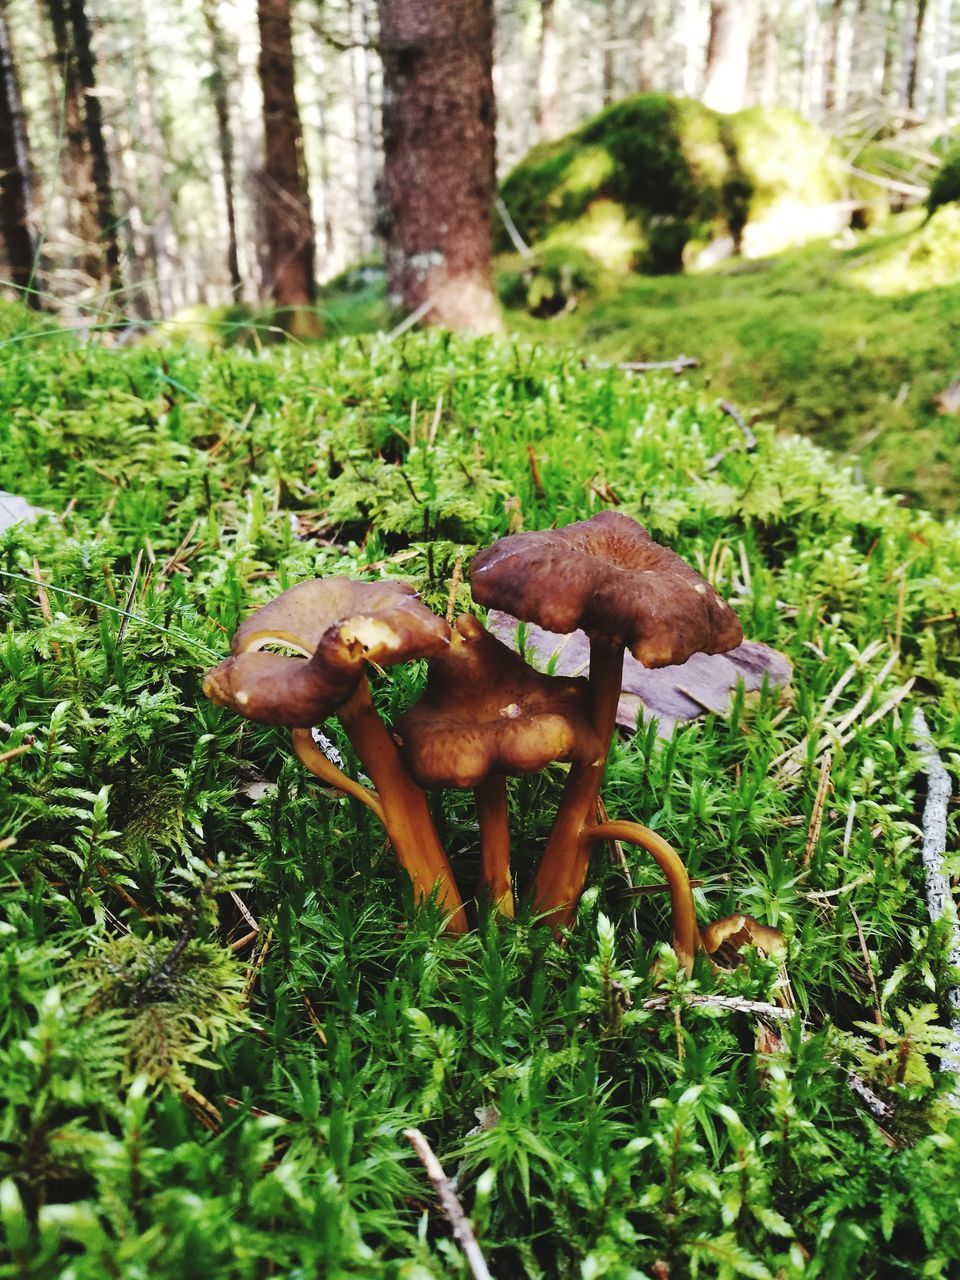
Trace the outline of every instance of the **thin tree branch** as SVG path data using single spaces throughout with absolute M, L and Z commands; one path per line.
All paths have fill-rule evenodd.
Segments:
M 414 1127 L 403 1131 L 423 1164 L 436 1191 L 444 1213 L 452 1228 L 454 1238 L 464 1254 L 474 1280 L 492 1280 L 491 1276 L 470 1223 L 451 1182 L 422 1132 Z

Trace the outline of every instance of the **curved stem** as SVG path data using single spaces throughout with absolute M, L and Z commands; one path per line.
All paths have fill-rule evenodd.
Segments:
M 655 832 L 641 824 L 629 821 L 610 821 L 591 828 L 583 833 L 583 844 L 599 839 L 618 840 L 641 847 L 651 855 L 664 872 L 669 886 L 673 921 L 674 949 L 688 973 L 692 970 L 693 958 L 701 942 L 695 914 L 692 892 L 687 871 L 677 851 L 665 840 Z
M 582 835 L 596 820 L 596 806 L 610 745 L 615 729 L 617 708 L 621 689 L 624 646 L 592 637 L 591 644 L 589 697 L 591 722 L 603 746 L 601 757 L 586 764 L 572 764 L 545 850 L 529 893 L 538 911 L 549 914 L 551 927 L 556 933 L 573 919 L 589 867 L 590 850 Z
M 385 826 L 384 811 L 377 794 L 342 772 L 323 752 L 314 741 L 311 730 L 302 728 L 293 728 L 292 733 L 292 741 L 294 750 L 301 763 L 315 776 L 325 783 L 351 796 L 367 806 Z
M 506 778 L 502 774 L 489 776 L 475 788 L 475 794 L 481 841 L 481 874 L 480 891 L 488 895 L 498 913 L 514 919 L 515 909 L 511 875 Z
M 366 679 L 362 679 L 353 696 L 338 708 L 337 714 L 365 771 L 374 784 L 383 813 L 384 825 L 398 859 L 412 880 L 415 894 L 424 898 L 438 885 L 437 901 L 448 914 L 447 931 L 455 933 L 465 933 L 468 924 L 450 864 L 440 843 L 424 793 L 413 781 L 405 767 L 396 743 L 374 708 Z

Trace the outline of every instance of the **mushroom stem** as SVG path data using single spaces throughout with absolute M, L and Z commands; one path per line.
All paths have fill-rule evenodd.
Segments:
M 315 776 L 325 783 L 351 796 L 367 806 L 385 826 L 384 811 L 377 794 L 343 773 L 319 748 L 313 738 L 311 729 L 295 728 L 292 731 L 292 742 L 294 750 L 302 764 Z
M 591 722 L 602 745 L 602 753 L 591 763 L 571 765 L 552 829 L 530 892 L 537 909 L 550 916 L 550 924 L 555 934 L 572 920 L 589 869 L 590 847 L 582 835 L 595 823 L 597 800 L 614 731 L 622 680 L 624 645 L 593 636 L 591 643 L 589 693 Z
M 336 711 L 364 769 L 374 784 L 383 813 L 384 825 L 398 859 L 411 879 L 416 896 L 425 897 L 438 885 L 437 902 L 448 913 L 447 930 L 453 933 L 467 932 L 467 920 L 451 867 L 437 835 L 425 794 L 413 781 L 405 768 L 396 743 L 373 706 L 367 681 L 363 678 L 353 696 Z
M 694 954 L 702 943 L 696 920 L 692 892 L 687 871 L 677 851 L 665 840 L 651 829 L 632 821 L 611 821 L 592 827 L 583 833 L 582 841 L 585 846 L 597 839 L 618 840 L 636 845 L 650 854 L 665 874 L 669 888 L 672 909 L 674 950 L 689 974 L 692 970 Z
M 488 896 L 498 913 L 514 919 L 515 910 L 511 876 L 506 777 L 502 774 L 492 774 L 477 785 L 475 795 L 481 842 L 481 868 L 480 891 Z

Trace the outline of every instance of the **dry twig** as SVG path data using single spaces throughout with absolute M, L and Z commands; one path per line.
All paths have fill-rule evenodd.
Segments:
M 414 1128 L 404 1129 L 404 1135 L 410 1142 L 421 1161 L 437 1193 L 442 1209 L 452 1228 L 454 1238 L 464 1254 L 474 1280 L 492 1280 L 491 1276 L 470 1223 L 451 1182 L 422 1132 Z

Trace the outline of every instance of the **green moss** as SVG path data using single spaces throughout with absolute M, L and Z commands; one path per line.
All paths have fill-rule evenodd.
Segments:
M 539 247 L 531 259 L 515 255 L 501 258 L 497 265 L 497 282 L 500 301 L 504 307 L 523 310 L 535 317 L 547 318 L 572 309 L 588 301 L 595 301 L 606 283 L 606 276 L 593 255 L 569 244 L 547 244 Z
M 536 148 L 504 180 L 502 195 L 522 233 L 532 241 L 567 242 L 591 252 L 606 266 L 679 269 L 682 246 L 692 235 L 701 234 L 719 220 L 723 223 L 724 185 L 731 176 L 731 164 L 723 140 L 720 117 L 696 102 L 647 93 L 616 104 L 561 141 Z M 506 247 L 505 232 L 497 228 L 500 249 Z M 611 237 L 610 228 L 615 224 L 619 231 Z
M 955 513 L 960 496 L 960 419 L 937 413 L 934 397 L 960 373 L 960 276 L 953 253 L 960 255 L 960 206 L 941 208 L 925 227 L 918 226 L 920 211 L 899 216 L 889 234 L 868 233 L 854 250 L 838 251 L 824 244 L 799 249 L 765 262 L 731 262 L 712 272 L 659 278 L 635 276 L 552 321 L 549 329 L 519 314 L 510 319 L 520 329 L 593 350 L 609 360 L 668 360 L 682 352 L 699 358 L 702 367 L 687 377 L 782 428 L 808 435 L 855 458 L 866 477 L 940 513 Z M 899 272 L 900 291 L 876 287 L 879 280 L 889 284 Z
M 960 150 L 956 150 L 948 156 L 932 181 L 927 202 L 928 213 L 932 214 L 944 204 L 960 201 Z
M 532 243 L 567 243 L 595 255 L 606 267 L 660 273 L 678 271 L 697 255 L 691 251 L 728 235 L 752 256 L 762 256 L 837 230 L 845 214 L 838 202 L 854 197 L 853 181 L 835 143 L 821 130 L 783 109 L 752 108 L 727 118 L 694 101 L 644 93 L 615 104 L 560 141 L 534 149 L 505 179 L 501 195 L 523 235 Z M 495 227 L 500 249 L 508 248 L 504 230 Z

